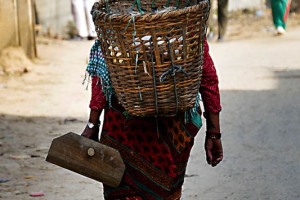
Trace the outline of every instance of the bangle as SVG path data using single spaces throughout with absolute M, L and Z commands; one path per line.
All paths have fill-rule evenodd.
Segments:
M 206 131 L 206 137 L 214 140 L 215 139 L 221 139 L 221 133 L 220 132 L 216 132 Z
M 100 125 L 100 121 L 96 124 L 89 122 L 88 121 L 87 126 L 91 129 L 97 126 L 99 127 Z

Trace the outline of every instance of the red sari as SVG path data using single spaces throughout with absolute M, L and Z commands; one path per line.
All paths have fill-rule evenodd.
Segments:
M 184 114 L 180 114 L 174 117 L 159 117 L 127 118 L 123 114 L 124 108 L 118 103 L 116 99 L 112 99 L 112 107 L 108 107 L 105 97 L 101 89 L 99 78 L 95 76 L 92 79 L 92 97 L 90 103 L 90 108 L 96 110 L 105 110 L 102 133 L 101 132 L 100 142 L 119 150 L 126 166 L 126 170 L 119 188 L 114 188 L 104 185 L 104 198 L 110 200 L 142 199 L 149 200 L 163 199 L 170 200 L 179 200 L 181 196 L 181 190 L 184 180 L 185 172 L 191 149 L 194 143 L 194 139 L 199 129 L 191 123 L 184 123 Z M 204 57 L 203 76 L 200 89 L 205 111 L 210 112 L 217 113 L 221 111 L 219 90 L 218 87 L 218 79 L 214 65 L 209 53 L 209 48 L 207 42 L 205 42 L 204 51 Z

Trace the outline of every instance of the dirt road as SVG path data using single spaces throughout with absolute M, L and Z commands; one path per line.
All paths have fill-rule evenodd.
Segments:
M 187 176 L 184 188 L 183 199 L 221 200 L 225 199 L 236 200 L 249 199 L 296 200 L 300 198 L 300 150 L 300 130 L 299 126 L 300 118 L 300 26 L 291 28 L 284 37 L 275 37 L 268 33 L 259 38 L 253 38 L 233 40 L 222 43 L 211 43 L 211 52 L 218 70 L 223 107 L 221 124 L 224 134 L 223 139 L 225 155 L 223 163 L 215 168 L 209 167 L 205 162 L 203 147 L 203 135 L 205 128 L 202 129 L 197 137 L 187 172 Z M 38 51 L 39 57 L 33 71 L 20 77 L 1 78 L 0 87 L 0 199 L 11 200 L 21 200 L 34 199 L 28 195 L 32 192 L 43 192 L 45 196 L 35 198 L 43 200 L 73 200 L 102 199 L 102 193 L 101 184 L 45 162 L 45 158 L 52 139 L 70 131 L 80 133 L 85 125 L 88 114 L 88 103 L 90 94 L 81 83 L 84 77 L 84 71 L 91 42 L 83 41 L 60 41 L 39 39 Z
M 187 173 L 194 176 L 186 179 L 184 199 L 222 200 L 226 199 L 233 200 L 249 199 L 254 200 L 284 200 L 300 200 L 300 150 L 299 140 L 300 136 L 300 59 L 299 55 L 300 49 L 300 28 L 290 32 L 284 37 L 277 37 L 243 40 L 211 45 L 211 52 L 218 67 L 220 82 L 223 110 L 221 114 L 222 129 L 224 134 L 223 140 L 225 155 L 224 162 L 216 168 L 208 168 L 204 162 L 203 137 L 199 136 L 197 145 L 193 152 Z

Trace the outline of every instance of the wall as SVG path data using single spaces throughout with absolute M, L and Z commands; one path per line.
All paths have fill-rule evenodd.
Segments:
M 266 0 L 229 0 L 229 10 L 234 10 L 246 8 L 260 8 L 260 7 L 265 5 Z
M 36 46 L 35 41 L 34 22 L 33 24 L 34 19 L 32 5 L 32 0 L 0 0 L 0 30 L 1 34 L 0 35 L 0 52 L 4 48 L 10 46 L 21 46 L 24 50 L 28 57 L 32 58 L 36 57 Z
M 15 1 L 13 0 L 0 0 L 0 30 L 1 34 L 0 39 L 0 50 L 10 45 L 14 46 L 19 45 L 19 40 L 18 33 L 16 30 L 18 29 L 17 16 L 16 14 L 17 10 L 17 6 Z
M 67 29 L 66 27 L 69 21 L 73 21 L 72 15 L 71 12 L 71 5 L 70 0 L 36 0 L 37 11 L 38 13 L 40 23 L 42 26 L 42 31 L 43 33 L 47 33 L 52 36 L 64 37 L 66 33 Z

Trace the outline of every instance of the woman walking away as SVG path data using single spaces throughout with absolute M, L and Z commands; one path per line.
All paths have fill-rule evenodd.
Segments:
M 96 40 L 90 55 L 90 60 L 87 71 L 92 78 L 92 94 L 90 104 L 90 115 L 88 123 L 81 135 L 98 141 L 99 127 L 99 117 L 102 111 L 105 111 L 104 116 L 103 127 L 101 132 L 100 143 L 113 147 L 119 151 L 125 163 L 126 167 L 125 173 L 119 187 L 115 188 L 104 185 L 104 198 L 107 200 L 180 200 L 187 165 L 191 150 L 194 143 L 194 139 L 202 125 L 200 116 L 201 112 L 199 105 L 195 110 L 198 116 L 195 120 L 186 120 L 184 112 L 172 117 L 130 117 L 126 116 L 122 105 L 121 105 L 114 94 L 109 99 L 110 87 L 110 81 L 105 62 L 100 49 L 99 40 Z M 214 167 L 220 163 L 223 157 L 219 119 L 219 112 L 221 111 L 220 98 L 218 84 L 218 79 L 213 61 L 209 54 L 209 47 L 205 40 L 204 47 L 204 61 L 202 78 L 200 90 L 203 102 L 207 126 L 205 141 L 206 159 L 208 164 Z
M 291 2 L 291 0 L 271 0 L 271 5 L 273 21 L 275 27 L 278 35 L 281 35 L 285 33 L 286 27 L 286 22 L 289 14 Z

